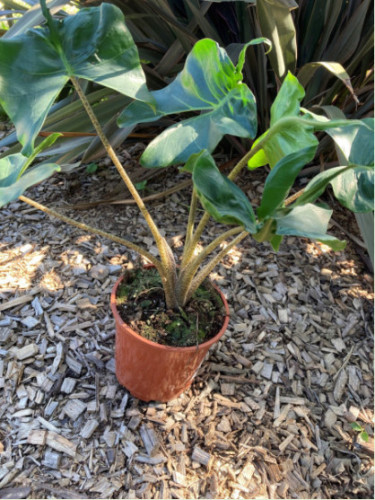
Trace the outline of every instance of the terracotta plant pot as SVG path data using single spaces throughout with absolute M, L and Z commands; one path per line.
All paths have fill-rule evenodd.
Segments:
M 223 302 L 226 314 L 223 324 L 219 332 L 211 339 L 197 346 L 187 347 L 176 347 L 161 345 L 143 338 L 128 326 L 120 317 L 116 304 L 117 289 L 123 278 L 121 276 L 114 286 L 111 296 L 111 308 L 114 315 L 116 326 L 115 358 L 116 364 L 116 375 L 119 382 L 128 389 L 131 394 L 141 400 L 147 402 L 153 400 L 165 402 L 176 398 L 190 386 L 206 354 L 211 346 L 220 339 L 225 332 L 229 321 L 229 310 L 227 302 L 220 290 L 215 286 Z

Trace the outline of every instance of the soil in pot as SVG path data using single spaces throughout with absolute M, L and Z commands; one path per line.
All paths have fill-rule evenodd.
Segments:
M 223 325 L 225 314 L 225 310 L 221 299 L 217 292 L 208 280 L 198 289 L 183 310 L 176 311 L 168 310 L 165 303 L 164 294 L 160 277 L 155 268 L 142 268 L 128 271 L 118 289 L 116 304 L 122 320 L 141 336 L 158 344 L 179 347 L 184 347 L 197 345 L 207 341 L 216 335 Z

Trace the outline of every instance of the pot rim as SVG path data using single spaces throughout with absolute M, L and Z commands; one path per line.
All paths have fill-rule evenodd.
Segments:
M 215 336 L 203 343 L 193 346 L 170 346 L 157 343 L 143 337 L 136 332 L 126 323 L 122 319 L 118 311 L 116 303 L 116 294 L 119 285 L 124 278 L 123 274 L 118 279 L 114 285 L 111 294 L 110 303 L 111 309 L 115 319 L 115 322 L 126 327 L 130 335 L 147 344 L 154 347 L 157 347 L 163 350 L 174 351 L 197 352 L 195 351 L 207 348 L 219 340 L 226 330 L 229 322 L 230 316 L 228 303 L 224 295 L 215 283 L 211 283 L 220 296 L 224 306 L 225 314 L 223 323 L 219 331 Z

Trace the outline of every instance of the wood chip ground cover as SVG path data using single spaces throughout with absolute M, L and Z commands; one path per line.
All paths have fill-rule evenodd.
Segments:
M 108 305 L 111 288 L 121 271 L 138 262 L 137 257 L 116 244 L 79 232 L 17 201 L 1 211 L 0 230 L 0 498 L 373 498 L 373 279 L 360 260 L 352 243 L 339 255 L 321 245 L 289 237 L 277 255 L 268 247 L 247 239 L 211 274 L 226 295 L 232 310 L 228 331 L 202 366 L 190 390 L 171 403 L 143 403 L 133 398 L 115 381 L 113 356 L 114 324 Z M 61 176 L 29 191 L 28 195 L 54 207 L 104 196 L 119 180 L 111 168 L 89 177 L 82 171 L 71 174 L 66 181 Z M 111 205 L 67 214 L 143 243 L 157 253 L 147 229 L 133 206 Z M 148 205 L 154 217 L 164 229 L 168 240 L 179 252 L 189 200 L 189 189 Z M 260 198 L 258 173 L 241 179 L 251 199 Z M 177 182 L 174 173 L 158 177 L 157 189 L 169 188 Z M 370 435 L 368 443 L 362 442 L 349 423 L 358 422 Z M 207 230 L 211 237 L 220 229 L 212 223 Z

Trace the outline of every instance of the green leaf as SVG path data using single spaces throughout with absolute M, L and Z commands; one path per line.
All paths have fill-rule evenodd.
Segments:
M 325 130 L 329 134 L 335 142 L 336 146 L 345 159 L 345 163 L 340 157 L 341 162 L 345 164 L 353 164 L 367 166 L 374 166 L 374 118 L 366 118 L 361 121 L 362 124 L 348 121 L 348 126 L 340 127 Z
M 18 154 L 10 155 L 4 158 L 0 159 L 0 207 L 18 198 L 27 188 L 44 180 L 60 169 L 59 165 L 48 163 L 39 165 L 22 174 L 29 159 L 18 152 Z
M 267 177 L 264 187 L 261 203 L 257 212 L 259 218 L 264 218 L 273 214 L 276 209 L 282 206 L 298 174 L 303 167 L 312 160 L 315 154 L 315 147 L 309 147 L 288 155 L 279 161 L 271 171 Z
M 362 431 L 362 429 L 363 429 L 361 425 L 356 422 L 353 422 L 349 425 L 353 428 L 351 429 L 358 431 Z
M 139 182 L 135 184 L 136 189 L 140 191 L 144 189 L 145 189 L 145 188 L 147 184 L 147 180 L 146 180 Z
M 98 168 L 98 165 L 95 163 L 91 163 L 86 166 L 86 171 L 88 174 L 92 174 L 96 172 Z
M 0 39 L 0 102 L 16 127 L 18 139 L 24 147 L 23 152 L 28 155 L 32 152 L 34 141 L 54 101 L 70 77 L 73 76 L 90 80 L 134 98 L 151 101 L 152 99 L 146 88 L 144 73 L 140 65 L 137 49 L 124 21 L 123 13 L 113 5 L 104 3 L 99 7 L 83 8 L 75 15 L 67 17 L 60 21 L 54 21 L 51 26 L 31 30 L 24 34 L 7 39 Z
M 288 70 L 294 72 L 297 58 L 297 53 L 296 32 L 291 11 L 299 6 L 294 0 L 257 0 L 256 5 L 257 13 L 261 29 L 262 35 L 271 40 L 273 49 L 269 54 L 272 67 L 279 79 L 281 79 L 287 74 Z
M 300 103 L 304 96 L 304 90 L 296 78 L 289 72 L 285 78 L 277 96 L 271 108 L 271 117 L 270 128 L 254 142 L 252 149 L 256 148 L 262 141 L 263 147 L 249 160 L 248 165 L 251 170 L 267 164 L 272 168 L 283 158 L 302 149 L 317 148 L 318 142 L 314 134 L 314 123 L 303 122 L 299 120 L 300 110 Z
M 147 167 L 157 167 L 186 162 L 191 155 L 205 149 L 212 151 L 225 134 L 231 134 L 241 137 L 255 137 L 257 127 L 255 98 L 249 88 L 241 82 L 242 78 L 240 67 L 235 67 L 225 50 L 219 47 L 217 43 L 209 39 L 203 39 L 196 43 L 186 60 L 184 68 L 172 83 L 163 89 L 152 93 L 156 103 L 156 109 L 142 102 L 135 102 L 125 109 L 117 122 L 122 127 L 144 122 L 154 121 L 169 114 L 201 111 L 199 115 L 180 122 L 166 130 L 149 144 L 141 158 L 141 163 Z
M 298 206 L 290 210 L 280 211 L 279 215 L 275 217 L 276 221 L 276 234 L 281 235 L 288 235 L 304 237 L 319 241 L 327 245 L 336 251 L 342 250 L 346 245 L 346 241 L 341 241 L 327 234 L 328 224 L 333 210 L 325 209 L 312 204 L 307 204 L 302 206 Z
M 353 212 L 358 213 L 370 212 L 374 210 L 374 169 L 362 168 L 356 168 L 348 171 L 332 180 L 331 183 L 335 196 L 341 204 Z
M 369 118 L 362 120 L 362 125 L 354 124 L 349 124 L 348 126 L 330 129 L 327 132 L 335 142 L 338 155 L 341 162 L 347 165 L 360 168 L 353 168 L 344 172 L 343 174 L 332 179 L 331 183 L 335 196 L 342 205 L 354 212 L 359 213 L 368 212 L 374 210 L 374 119 Z
M 189 166 L 193 173 L 193 182 L 202 205 L 205 209 L 217 221 L 226 224 L 230 224 L 243 226 L 248 232 L 252 233 L 256 232 L 256 219 L 251 204 L 241 189 L 226 177 L 220 173 L 211 155 L 207 151 L 203 151 L 199 154 L 195 155 Z
M 363 441 L 368 442 L 369 438 L 369 436 L 367 432 L 366 431 L 362 431 L 364 432 L 361 432 L 360 437 Z

